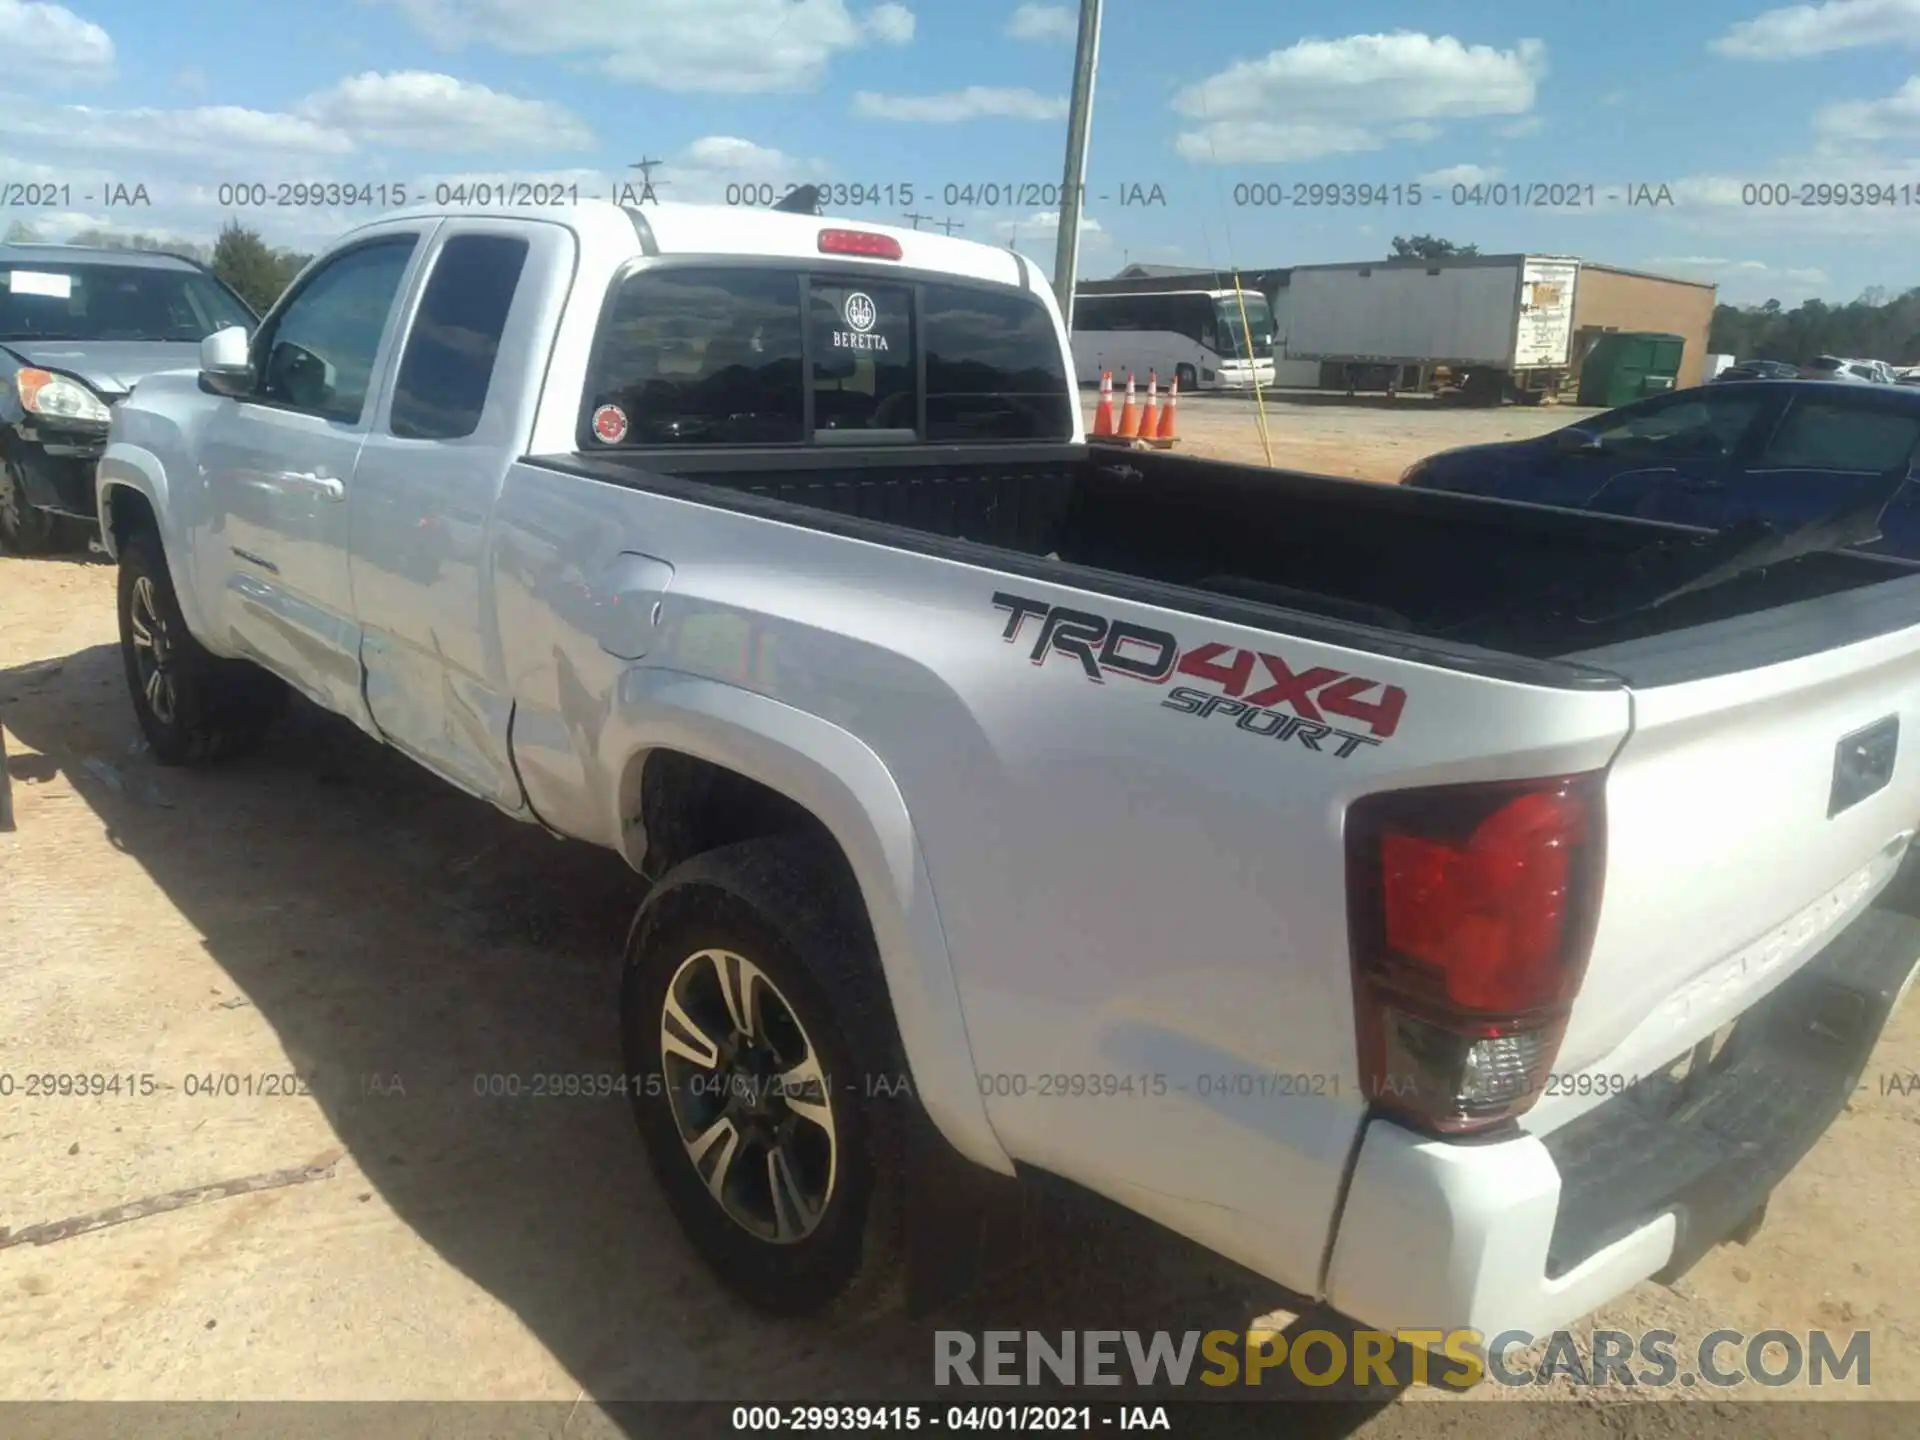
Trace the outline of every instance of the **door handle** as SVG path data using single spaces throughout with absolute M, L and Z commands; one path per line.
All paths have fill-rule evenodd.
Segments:
M 303 490 L 330 501 L 338 501 L 345 498 L 345 484 L 336 477 L 310 472 L 280 472 L 274 476 L 276 483 L 291 489 Z

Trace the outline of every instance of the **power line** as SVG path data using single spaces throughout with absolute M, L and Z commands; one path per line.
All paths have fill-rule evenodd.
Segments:
M 931 220 L 933 217 L 915 212 L 907 212 L 902 216 L 912 222 L 915 231 L 920 230 L 920 222 L 924 220 Z

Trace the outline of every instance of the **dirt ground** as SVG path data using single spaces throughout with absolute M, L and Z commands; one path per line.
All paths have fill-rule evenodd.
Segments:
M 942 1315 L 832 1328 L 771 1322 L 730 1301 L 685 1249 L 644 1168 L 624 1099 L 484 1099 L 487 1077 L 619 1071 L 613 1015 L 619 944 L 640 884 L 614 857 L 548 838 L 458 794 L 334 719 L 300 706 L 260 754 L 211 771 L 162 770 L 141 752 L 118 658 L 113 571 L 97 561 L 0 558 L 0 707 L 18 827 L 0 835 L 0 1090 L 0 1272 L 0 1400 L 549 1400 L 569 1407 L 623 1399 L 876 1399 L 929 1393 L 933 1329 L 1245 1329 L 1253 1318 L 1299 1302 L 1147 1225 L 1079 1201 L 1049 1201 L 1017 1261 Z M 1748 1247 L 1717 1250 L 1675 1289 L 1645 1284 L 1591 1322 L 1630 1333 L 1664 1327 L 1688 1347 L 1717 1329 L 1871 1332 L 1871 1387 L 1715 1390 L 1711 1398 L 1920 1398 L 1920 1094 L 1891 1093 L 1882 1078 L 1920 1070 L 1920 1006 L 1888 1033 L 1854 1105 L 1776 1195 L 1767 1225 Z M 1284 464 L 1312 453 L 1387 479 L 1424 447 L 1567 419 L 1566 412 L 1422 413 L 1276 405 Z M 1314 1431 L 1384 1437 L 1464 1433 L 1440 1391 L 1367 1395 Z M 1249 445 L 1247 406 L 1200 401 L 1182 407 L 1195 449 Z M 1527 1434 L 1596 1434 L 1591 1391 L 1557 1382 L 1546 1394 L 1586 1402 L 1528 1410 Z M 28 1097 L 29 1075 L 120 1077 L 117 1095 Z M 131 1204 L 140 1219 L 23 1244 L 28 1228 Z M 1812 1434 L 1798 1406 L 1746 1407 L 1745 1433 Z M 1667 1407 L 1662 1431 L 1706 1435 L 1721 1406 Z M 1262 1398 L 1325 1396 L 1283 1383 Z
M 1557 429 L 1598 411 L 1553 405 L 1534 408 L 1509 406 L 1493 410 L 1439 403 L 1425 396 L 1357 397 L 1302 391 L 1280 391 L 1265 395 L 1260 405 L 1250 397 L 1216 395 L 1182 396 L 1176 413 L 1179 452 L 1249 463 L 1263 463 L 1270 446 L 1274 465 L 1322 474 L 1392 482 L 1413 462 L 1436 451 L 1462 445 L 1529 437 Z M 1098 394 L 1082 392 L 1090 430 Z M 1266 429 L 1265 445 L 1259 432 L 1263 409 Z

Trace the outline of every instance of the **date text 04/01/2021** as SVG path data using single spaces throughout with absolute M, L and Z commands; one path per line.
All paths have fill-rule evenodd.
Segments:
M 865 1433 L 927 1430 L 1086 1433 L 1100 1429 L 1170 1431 L 1173 1427 L 1165 1405 L 960 1405 L 943 1407 L 908 1405 L 736 1406 L 730 1413 L 731 1429 L 737 1432 L 831 1431 Z

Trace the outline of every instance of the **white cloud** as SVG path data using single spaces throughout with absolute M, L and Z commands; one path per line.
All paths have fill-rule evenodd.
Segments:
M 916 19 L 912 11 L 903 5 L 889 1 L 869 12 L 865 22 L 867 31 L 876 39 L 885 44 L 902 45 L 909 44 L 915 35 Z
M 1049 236 L 1058 235 L 1061 213 L 1054 211 L 1037 211 L 1023 218 L 996 220 L 992 226 L 993 232 L 1003 237 L 1030 237 L 1043 234 Z M 1083 245 L 1089 242 L 1089 237 L 1097 235 L 1105 239 L 1104 229 L 1096 218 L 1083 214 L 1080 220 L 1080 231 Z
M 1308 121 L 1224 121 L 1176 136 L 1175 151 L 1184 158 L 1198 162 L 1223 164 L 1302 161 L 1332 155 L 1378 150 L 1387 142 L 1378 131 L 1361 125 L 1320 123 Z
M 63 6 L 31 0 L 0 0 L 0 78 L 56 84 L 103 80 L 113 75 L 116 49 L 107 31 Z
M 1430 139 L 1439 133 L 1433 121 L 1526 113 L 1534 104 L 1538 82 L 1546 72 L 1546 47 L 1540 40 L 1523 40 L 1507 51 L 1484 45 L 1469 46 L 1453 37 L 1402 31 L 1329 40 L 1308 39 L 1253 61 L 1241 61 L 1175 95 L 1174 111 L 1201 124 L 1178 135 L 1175 149 L 1188 159 L 1222 163 L 1300 160 L 1383 148 L 1392 139 Z
M 670 156 L 654 173 L 655 199 L 663 202 L 764 204 L 767 197 L 781 198 L 790 186 L 827 180 L 833 172 L 824 160 L 794 156 L 739 136 L 713 135 L 697 138 L 678 153 Z M 640 176 L 637 171 L 611 178 L 617 184 L 633 186 L 633 195 L 639 199 Z M 595 188 L 595 195 L 611 193 L 606 188 Z
M 1840 144 L 1862 144 L 1896 140 L 1920 140 L 1920 76 L 1914 76 L 1891 96 L 1882 99 L 1845 101 L 1823 108 L 1814 118 L 1815 130 L 1828 142 Z
M 516 55 L 569 56 L 610 77 L 679 92 L 742 93 L 806 90 L 819 86 L 832 59 L 874 41 L 901 43 L 912 14 L 895 3 L 858 17 L 840 0 L 633 0 L 383 0 L 397 7 L 429 40 L 452 49 L 478 43 Z
M 411 71 L 382 74 L 370 72 L 350 77 L 303 100 L 296 108 L 300 116 L 363 141 L 404 150 L 490 152 L 517 150 L 559 151 L 584 148 L 594 141 L 588 126 L 563 107 L 544 101 L 523 99 L 444 74 Z
M 1066 99 L 1042 96 L 1029 89 L 971 86 L 961 91 L 926 95 L 889 95 L 868 91 L 858 92 L 853 100 L 855 113 L 864 117 L 926 123 L 953 123 L 985 117 L 1049 120 L 1064 118 L 1068 108 Z
M 1418 177 L 1423 186 L 1450 187 L 1456 184 L 1471 186 L 1489 183 L 1498 179 L 1504 173 L 1500 167 L 1486 167 L 1471 163 L 1463 163 L 1429 172 Z
M 1064 5 L 1021 4 L 1013 13 L 1006 24 L 1004 33 L 1011 38 L 1031 42 L 1073 41 L 1077 39 L 1078 21 L 1074 10 Z
M 1722 303 L 1740 303 L 1741 296 L 1791 298 L 1802 298 L 1832 287 L 1831 275 L 1818 267 L 1778 266 L 1760 260 L 1688 255 L 1680 256 L 1657 256 L 1639 262 L 1639 267 L 1680 277 L 1712 281 L 1720 286 Z
M 791 159 L 778 150 L 760 145 L 739 137 L 715 135 L 699 138 L 687 146 L 683 168 L 696 168 L 739 173 L 775 171 L 792 164 Z
M 1798 59 L 1856 47 L 1901 45 L 1920 48 L 1920 0 L 1826 0 L 1819 4 L 1802 4 L 1768 10 L 1752 20 L 1740 22 L 1712 42 L 1710 48 L 1725 57 L 1753 60 Z
M 112 110 L 72 105 L 34 108 L 0 106 L 0 144 L 20 152 L 77 160 L 129 180 L 158 168 L 212 167 L 240 179 L 297 178 L 288 172 L 290 164 L 329 160 L 352 153 L 354 140 L 342 131 L 300 116 L 228 106 L 210 106 L 173 110 L 147 109 Z M 260 172 L 260 164 L 278 160 L 282 168 Z

